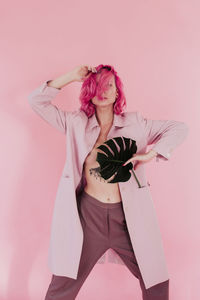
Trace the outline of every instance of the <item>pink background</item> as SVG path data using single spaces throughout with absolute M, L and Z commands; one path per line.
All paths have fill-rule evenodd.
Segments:
M 151 191 L 155 204 L 162 235 L 170 277 L 170 300 L 193 300 L 200 299 L 199 284 L 200 279 L 199 198 L 199 143 L 200 87 L 200 21 L 199 16 L 200 2 L 192 0 L 144 1 L 85 1 L 30 1 L 4 2 L 1 12 L 1 131 L 1 185 L 0 234 L 0 300 L 43 300 L 52 276 L 47 266 L 47 253 L 49 242 L 51 218 L 58 183 L 65 159 L 65 137 L 39 118 L 30 108 L 27 97 L 30 92 L 46 80 L 53 79 L 69 71 L 79 64 L 89 64 L 96 67 L 100 63 L 113 65 L 124 83 L 128 111 L 138 110 L 151 119 L 172 119 L 186 122 L 190 129 L 189 136 L 181 146 L 174 151 L 169 161 L 158 163 L 154 160 L 146 165 L 146 173 L 152 184 Z M 116 300 L 142 299 L 139 282 L 124 265 L 96 265 L 80 290 L 77 299 Z M 71 110 L 79 108 L 79 95 L 81 83 L 75 82 L 62 89 L 55 102 L 62 109 Z

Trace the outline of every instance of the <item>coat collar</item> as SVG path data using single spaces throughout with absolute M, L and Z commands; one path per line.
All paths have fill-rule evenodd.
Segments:
M 130 118 L 129 117 L 127 112 L 123 113 L 118 115 L 114 113 L 113 126 L 118 127 L 122 127 L 127 126 L 133 122 L 134 121 Z M 99 127 L 99 124 L 96 117 L 95 113 L 89 118 L 88 119 L 88 128 L 90 129 L 97 126 Z

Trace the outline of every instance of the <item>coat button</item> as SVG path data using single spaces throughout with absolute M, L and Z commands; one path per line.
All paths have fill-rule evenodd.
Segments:
M 62 176 L 65 178 L 67 178 L 71 177 L 67 174 Z

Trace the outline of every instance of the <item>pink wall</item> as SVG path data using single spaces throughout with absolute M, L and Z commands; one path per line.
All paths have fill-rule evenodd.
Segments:
M 51 276 L 47 266 L 47 257 L 52 211 L 58 183 L 65 157 L 65 139 L 61 134 L 38 118 L 29 106 L 27 99 L 28 94 L 45 80 L 54 78 L 70 70 L 78 64 L 89 64 L 95 66 L 101 63 L 114 65 L 124 83 L 128 106 L 127 110 L 138 110 L 148 117 L 156 119 L 172 119 L 186 122 L 190 128 L 190 134 L 182 146 L 173 152 L 170 161 L 157 164 L 154 159 L 145 167 L 152 184 L 152 192 L 162 233 L 166 256 L 171 277 L 170 284 L 170 300 L 193 300 L 200 299 L 199 285 L 200 271 L 199 213 L 200 209 L 198 185 L 199 150 L 197 146 L 199 142 L 200 88 L 200 21 L 199 16 L 200 2 L 195 0 L 141 1 L 86 1 L 30 1 L 4 2 L 1 12 L 1 145 L 1 159 L 0 260 L 0 300 L 39 300 L 44 298 Z M 137 279 L 125 267 L 109 265 L 103 266 L 96 264 L 76 299 L 114 299 L 141 299 L 141 293 Z M 59 94 L 56 101 L 59 107 L 69 110 L 78 108 L 81 83 L 72 83 Z

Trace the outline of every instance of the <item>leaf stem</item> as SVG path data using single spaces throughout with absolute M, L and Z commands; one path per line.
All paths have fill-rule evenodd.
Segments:
M 137 177 L 134 171 L 133 170 L 132 168 L 131 170 L 138 184 L 139 188 L 141 188 L 142 187 L 138 179 L 137 178 Z

